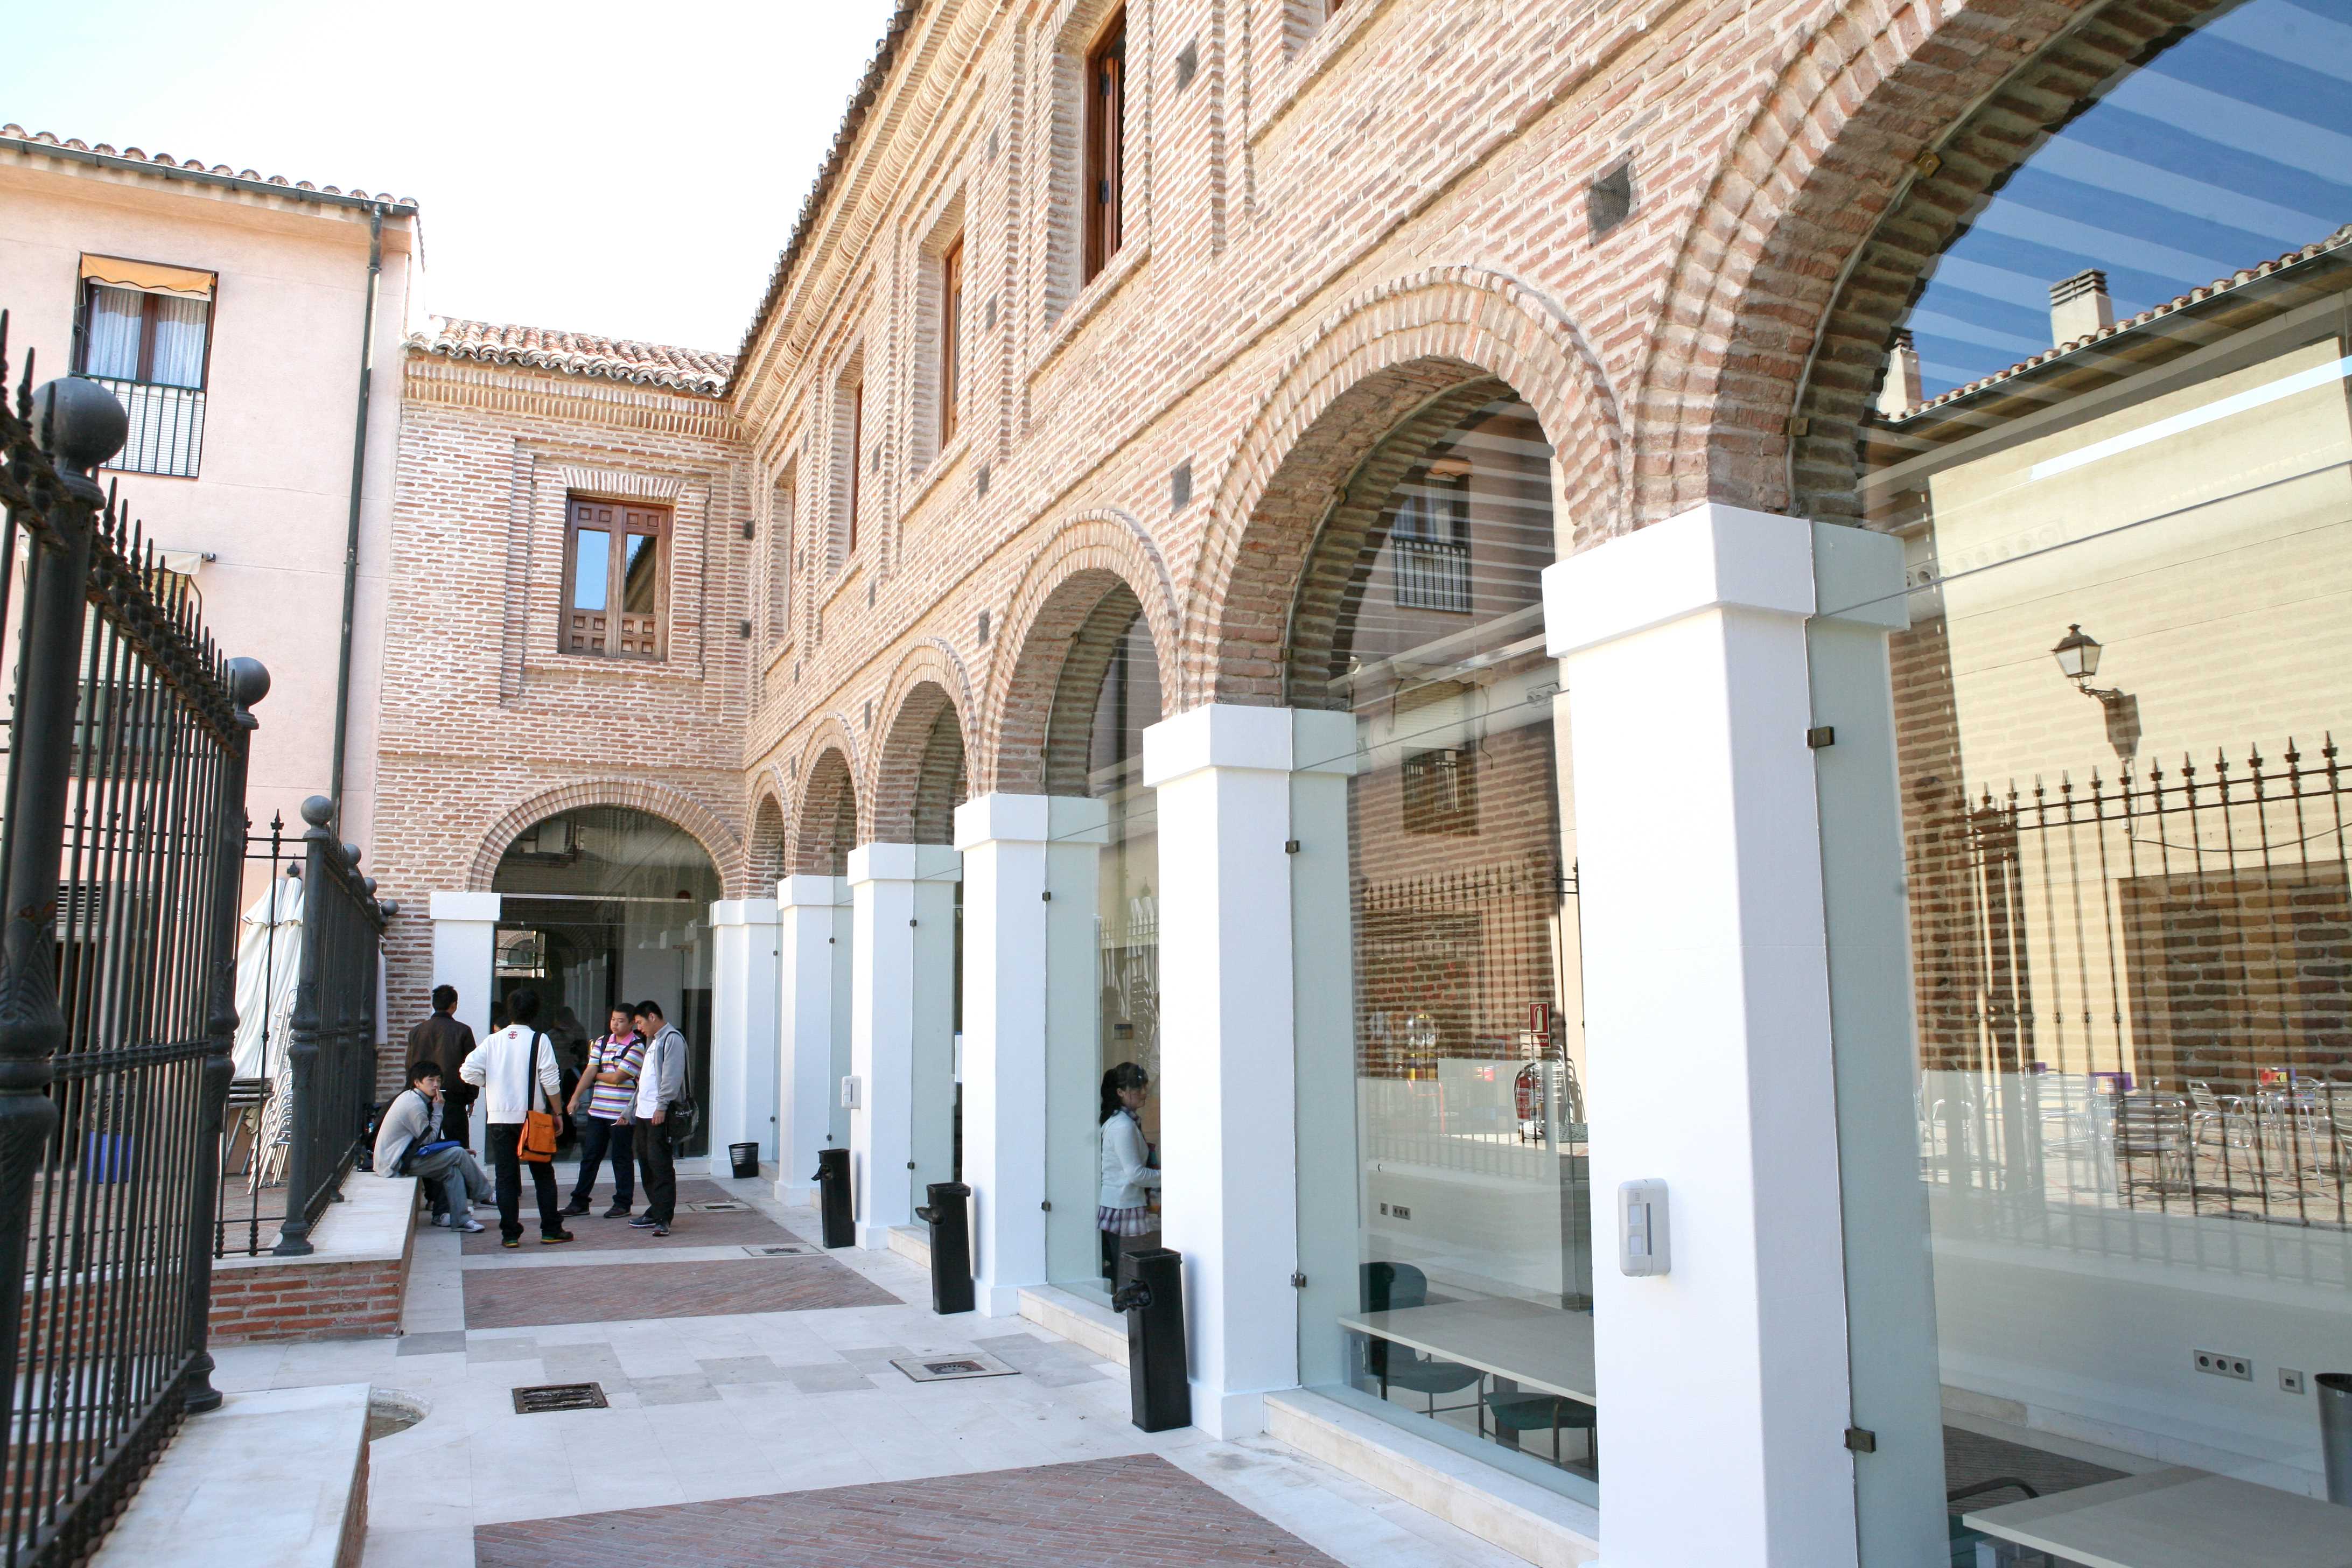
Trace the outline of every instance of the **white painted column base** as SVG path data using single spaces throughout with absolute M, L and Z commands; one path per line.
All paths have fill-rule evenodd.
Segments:
M 428 905 L 433 925 L 432 985 L 451 984 L 460 994 L 455 1016 L 471 1027 L 478 1041 L 488 1035 L 489 1004 L 494 973 L 496 928 L 501 910 L 501 895 L 494 892 L 433 892 Z M 483 1115 L 476 1114 L 468 1119 L 468 1134 L 474 1154 L 487 1159 Z M 454 1075 L 460 1063 L 444 1063 L 445 1070 Z
M 779 1203 L 814 1205 L 819 1151 L 830 1145 L 830 1128 L 840 1089 L 835 1057 L 835 1015 L 847 1000 L 835 993 L 837 945 L 848 938 L 846 880 L 828 876 L 795 875 L 777 884 L 778 1031 L 774 1043 L 778 1062 L 778 1168 L 773 1192 Z
M 1157 723 L 1145 731 L 1145 782 L 1157 790 L 1160 894 L 1161 1030 L 1164 1245 L 1183 1253 L 1194 1424 L 1220 1438 L 1247 1436 L 1265 1429 L 1264 1394 L 1297 1384 L 1296 1103 L 1290 870 L 1290 777 L 1295 767 L 1333 760 L 1352 766 L 1354 724 L 1350 715 L 1213 704 Z
M 1853 1459 L 1842 1444 L 1848 1419 L 1847 1348 L 1819 829 L 1811 755 L 1805 622 L 1815 607 L 1811 524 L 1710 504 L 1553 565 L 1545 572 L 1546 626 L 1570 696 L 1588 1048 L 1592 1207 L 1601 1251 L 1594 1273 L 1597 1394 L 1608 1460 L 1601 1542 L 1607 1568 L 1834 1568 L 1857 1562 Z M 1663 1179 L 1670 1215 L 1671 1272 L 1640 1279 L 1620 1274 L 1610 1241 L 1620 1183 Z
M 762 1161 L 775 1158 L 779 1126 L 777 1030 L 778 986 L 778 906 L 770 899 L 715 901 L 709 911 L 714 938 L 712 1030 L 709 1083 L 703 1105 L 710 1128 L 708 1165 L 712 1177 L 732 1177 L 730 1143 L 756 1142 Z

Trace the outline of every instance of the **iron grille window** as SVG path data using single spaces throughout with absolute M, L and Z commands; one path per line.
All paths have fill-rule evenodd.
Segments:
M 1402 816 L 1405 832 L 1421 835 L 1475 837 L 1479 827 L 1475 753 L 1470 747 L 1433 749 L 1413 753 L 1404 759 L 1402 771 Z
M 210 272 L 86 255 L 75 321 L 75 371 L 103 384 L 125 405 L 131 426 L 123 449 L 104 466 L 116 470 L 189 478 L 196 477 L 204 433 L 215 278 Z
M 1449 457 L 1433 461 L 1417 482 L 1410 480 L 1400 489 L 1397 513 L 1391 536 L 1396 604 L 1401 607 L 1466 614 L 1472 609 L 1469 532 L 1469 483 L 1471 466 L 1466 458 Z

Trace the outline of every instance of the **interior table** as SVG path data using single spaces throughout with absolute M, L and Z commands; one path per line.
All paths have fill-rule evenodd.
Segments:
M 1961 1522 L 1996 1539 L 1978 1543 L 1979 1568 L 2020 1561 L 2021 1552 L 2042 1552 L 2087 1568 L 2213 1568 L 2219 1564 L 2261 1564 L 2263 1568 L 2352 1568 L 2352 1510 L 2195 1468 L 2174 1468 L 1966 1513 Z
M 1521 1386 L 1594 1405 L 1593 1333 L 1591 1315 L 1512 1299 L 1492 1298 L 1376 1311 L 1339 1319 L 1339 1326 L 1517 1383 Z

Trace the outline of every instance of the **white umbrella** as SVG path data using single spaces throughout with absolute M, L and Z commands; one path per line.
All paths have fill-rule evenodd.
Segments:
M 300 962 L 304 890 L 300 879 L 290 875 L 278 878 L 243 915 L 236 985 L 236 1001 L 239 1016 L 233 1054 L 236 1079 L 278 1078 L 284 1064 Z

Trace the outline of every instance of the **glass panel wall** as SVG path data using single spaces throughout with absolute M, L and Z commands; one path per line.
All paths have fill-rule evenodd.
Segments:
M 1371 525 L 1336 559 L 1311 563 L 1301 605 L 1326 584 L 1342 584 L 1331 643 L 1294 648 L 1293 704 L 1354 714 L 1353 757 L 1304 760 L 1293 791 L 1300 1167 L 1302 1381 L 1588 1500 L 1599 1472 L 1592 1370 L 1591 1232 L 1567 711 L 1555 662 L 1545 657 L 1538 574 L 1556 558 L 1549 446 L 1531 409 L 1499 387 L 1435 430 L 1399 432 L 1366 466 L 1403 469 Z
M 1932 1246 L 1940 1431 L 1949 1511 L 1998 1538 L 2001 1506 L 2180 1466 L 2268 1489 L 2188 1510 L 2231 1534 L 2226 1561 L 2285 1561 L 2302 1499 L 2323 1494 L 2316 1374 L 2352 1371 L 2352 892 L 2342 740 L 2352 727 L 2352 181 L 2332 154 L 2352 123 L 2352 27 L 2283 0 L 2253 0 L 2171 43 L 2091 106 L 2073 106 L 1927 279 L 1862 442 L 1866 517 L 1906 542 L 1909 624 L 1891 654 L 1916 1014 L 1917 1163 Z
M 1087 619 L 1056 698 L 1055 746 L 1083 751 L 1082 778 L 1066 777 L 1049 762 L 1049 788 L 1082 788 L 1085 794 L 1055 800 L 1047 876 L 1055 904 L 1049 911 L 1047 1231 L 1049 1276 L 1061 1285 L 1107 1300 L 1118 1251 L 1160 1245 L 1160 989 L 1156 794 L 1142 784 L 1142 731 L 1160 718 L 1160 691 L 1150 631 L 1131 595 L 1118 588 Z

